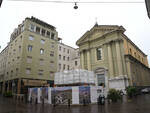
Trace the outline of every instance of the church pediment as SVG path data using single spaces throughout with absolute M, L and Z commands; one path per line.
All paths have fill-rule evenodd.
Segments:
M 101 25 L 99 26 L 94 26 L 91 30 L 86 32 L 76 43 L 77 45 L 81 45 L 79 44 L 89 41 L 91 41 L 104 36 L 108 34 L 113 33 L 115 31 L 120 30 L 124 30 L 122 26 L 118 26 L 106 25 Z

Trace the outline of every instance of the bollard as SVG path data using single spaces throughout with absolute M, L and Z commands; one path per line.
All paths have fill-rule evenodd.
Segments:
M 44 98 L 42 98 L 42 105 L 44 105 Z
M 32 98 L 31 96 L 30 103 L 32 103 Z
M 55 108 L 56 104 L 55 97 L 54 97 L 53 101 L 54 103 L 53 105 Z
M 35 102 L 35 104 L 38 104 L 38 99 L 36 97 Z
M 84 97 L 83 102 L 84 107 L 86 105 L 86 101 Z
M 23 97 L 21 99 L 23 103 L 24 100 L 24 96 L 20 96 Z
M 69 98 L 68 101 L 68 107 L 70 107 L 70 103 L 71 103 Z
M 25 99 L 25 103 L 28 103 L 28 97 L 26 93 L 24 97 Z
M 97 100 L 97 104 L 100 105 L 100 95 Z

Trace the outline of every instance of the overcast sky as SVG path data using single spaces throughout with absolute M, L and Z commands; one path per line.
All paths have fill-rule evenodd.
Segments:
M 58 36 L 62 38 L 64 43 L 71 46 L 76 48 L 77 47 L 75 43 L 85 32 L 93 27 L 96 21 L 96 17 L 99 25 L 122 25 L 126 30 L 125 34 L 146 54 L 148 55 L 149 62 L 150 64 L 150 20 L 147 15 L 146 7 L 144 1 L 146 0 L 94 0 L 97 1 L 131 1 L 135 2 L 136 1 L 141 1 L 144 3 L 115 3 L 95 4 L 81 3 L 77 4 L 79 8 L 77 10 L 73 9 L 74 4 L 72 3 L 63 3 L 35 2 L 18 2 L 7 0 L 3 0 L 2 6 L 0 9 L 0 44 L 1 48 L 0 51 L 6 47 L 7 43 L 8 41 L 9 43 L 10 36 L 14 29 L 15 28 L 27 17 L 29 17 L 33 16 L 50 24 L 56 27 L 58 32 Z M 90 1 L 95 1 L 93 0 L 77 0 L 77 1 L 81 2 Z M 62 0 L 65 1 L 72 1 L 74 2 L 75 0 Z

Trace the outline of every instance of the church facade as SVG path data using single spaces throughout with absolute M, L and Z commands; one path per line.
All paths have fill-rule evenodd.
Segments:
M 103 83 L 106 87 L 110 88 L 125 89 L 125 87 L 129 86 L 150 86 L 150 69 L 148 65 L 147 55 L 144 54 L 128 37 L 124 34 L 125 30 L 126 29 L 121 26 L 113 25 L 101 25 L 95 24 L 95 26 L 85 33 L 76 43 L 79 47 L 80 55 L 80 64 L 82 69 L 86 69 L 92 71 L 94 71 L 97 78 L 97 85 L 102 85 Z

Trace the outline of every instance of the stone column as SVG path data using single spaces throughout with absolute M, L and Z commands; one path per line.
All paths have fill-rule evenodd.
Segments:
M 123 70 L 122 66 L 121 53 L 119 43 L 119 41 L 116 41 L 116 45 L 115 43 L 116 47 L 116 51 L 117 59 L 118 70 L 118 74 L 120 75 L 123 75 Z
M 91 71 L 91 63 L 90 54 L 90 50 L 88 50 L 87 53 L 87 66 L 89 71 Z
M 19 77 L 17 87 L 17 94 L 20 94 L 21 92 L 21 79 Z
M 79 54 L 81 54 L 81 60 L 80 58 L 81 68 L 84 69 L 84 55 L 83 51 Z
M 113 62 L 112 53 L 111 48 L 109 42 L 108 45 L 108 55 L 109 67 L 109 72 L 111 76 L 109 77 L 114 77 Z

